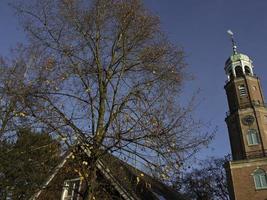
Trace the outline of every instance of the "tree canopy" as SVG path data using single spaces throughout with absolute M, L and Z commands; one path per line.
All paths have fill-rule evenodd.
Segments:
M 141 0 L 95 0 L 91 1 L 81 0 L 40 0 L 24 1 L 16 0 L 13 4 L 29 39 L 27 45 L 18 48 L 14 57 L 10 60 L 2 61 L 2 68 L 7 77 L 2 80 L 2 91 L 14 105 L 10 113 L 14 114 L 12 124 L 26 124 L 36 128 L 45 128 L 52 135 L 68 146 L 72 145 L 77 141 L 89 145 L 92 152 L 92 161 L 97 160 L 104 152 L 108 152 L 132 163 L 140 163 L 152 169 L 163 181 L 170 181 L 178 175 L 182 163 L 210 141 L 212 134 L 200 132 L 200 124 L 191 117 L 193 105 L 191 100 L 186 107 L 179 103 L 182 87 L 187 76 L 184 52 L 182 48 L 171 43 L 161 30 L 159 18 L 146 9 Z

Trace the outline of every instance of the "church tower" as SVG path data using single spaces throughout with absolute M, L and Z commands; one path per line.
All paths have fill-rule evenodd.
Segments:
M 233 45 L 233 53 L 227 60 L 225 64 L 225 70 L 227 77 L 227 81 L 224 87 L 226 91 L 229 109 L 225 120 L 227 124 L 231 146 L 232 160 L 226 165 L 226 169 L 231 200 L 267 200 L 267 106 L 264 101 L 264 98 L 259 78 L 254 73 L 253 61 L 246 55 L 238 52 L 234 41 L 232 32 L 229 30 Z

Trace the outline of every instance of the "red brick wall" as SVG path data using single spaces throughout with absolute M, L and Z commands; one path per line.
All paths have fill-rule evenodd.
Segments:
M 256 190 L 252 174 L 257 168 L 257 167 L 263 169 L 267 172 L 267 158 L 263 158 L 265 159 L 257 159 L 245 161 L 241 161 L 231 162 L 226 168 L 226 170 L 228 174 L 230 186 L 231 186 L 232 183 L 234 196 L 231 197 L 231 200 L 267 200 L 267 189 L 257 190 Z

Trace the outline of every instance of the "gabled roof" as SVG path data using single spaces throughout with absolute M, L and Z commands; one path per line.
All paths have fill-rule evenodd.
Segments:
M 150 176 L 114 156 L 110 154 L 106 154 L 97 161 L 97 167 L 105 179 L 107 179 L 119 194 L 126 200 L 143 200 L 141 199 L 150 200 L 184 200 L 181 194 L 180 194 L 174 190 Z M 67 161 L 74 153 L 70 153 L 66 155 L 64 159 L 55 169 L 44 185 L 43 189 L 37 192 L 31 199 L 33 200 L 38 199 L 38 197 L 42 192 L 50 183 L 54 178 L 60 169 L 65 165 Z M 84 153 L 90 158 L 91 153 L 88 147 L 80 145 Z

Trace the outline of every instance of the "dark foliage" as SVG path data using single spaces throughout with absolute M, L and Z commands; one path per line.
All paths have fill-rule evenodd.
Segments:
M 0 146 L 0 199 L 5 199 L 8 197 L 12 199 L 27 199 L 38 189 L 39 189 L 47 178 L 52 168 L 58 163 L 60 156 L 60 151 L 59 144 L 51 138 L 48 134 L 44 133 L 37 133 L 33 132 L 28 129 L 22 129 L 17 132 L 17 139 L 14 141 L 1 141 Z
M 184 182 L 183 188 L 190 199 L 195 200 L 229 200 L 228 192 L 227 187 L 226 172 L 225 174 L 224 163 L 228 160 L 225 158 L 213 158 L 202 161 L 199 168 L 194 169 L 183 178 L 183 184 Z

